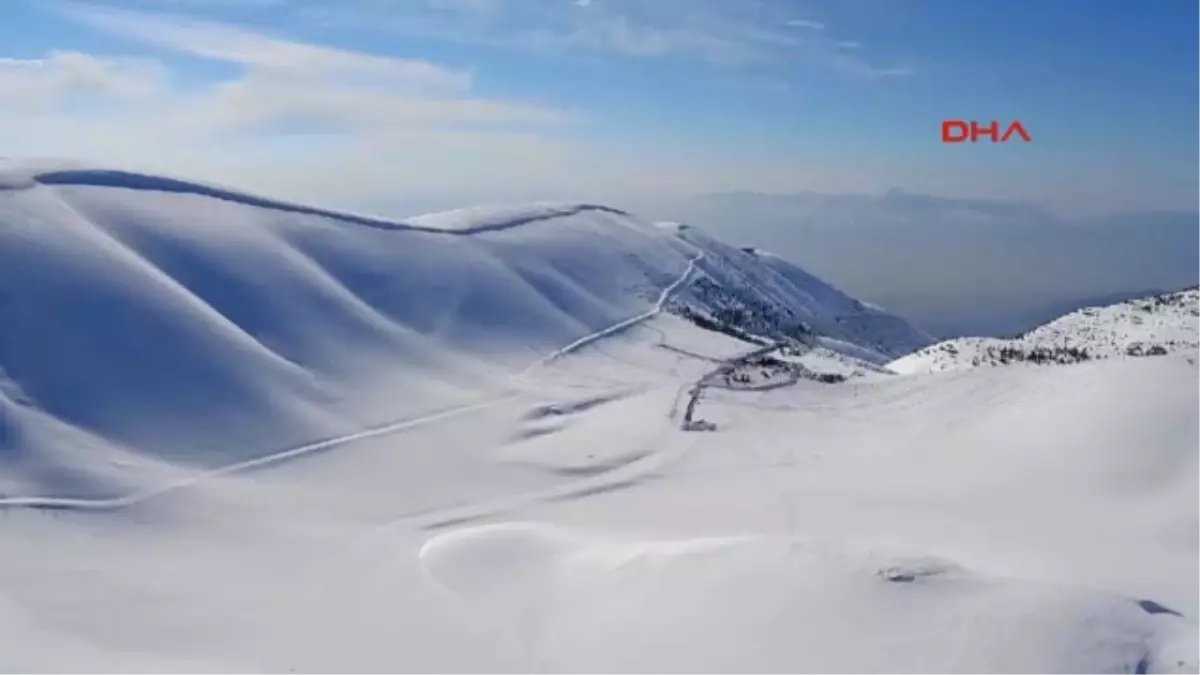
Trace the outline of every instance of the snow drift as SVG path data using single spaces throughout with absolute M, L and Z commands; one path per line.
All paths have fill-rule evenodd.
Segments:
M 789 672 L 783 664 L 802 664 L 805 672 L 977 672 L 984 667 L 995 672 L 1144 672 L 1158 663 L 1161 646 L 1173 647 L 1183 632 L 1161 631 L 1164 622 L 1130 598 L 1023 579 L 988 578 L 943 559 L 761 536 L 735 536 L 643 541 L 590 537 L 552 526 L 518 523 L 468 528 L 432 539 L 421 551 L 425 570 L 459 602 L 475 609 L 479 622 L 507 623 L 508 641 L 524 646 L 544 670 L 570 672 Z

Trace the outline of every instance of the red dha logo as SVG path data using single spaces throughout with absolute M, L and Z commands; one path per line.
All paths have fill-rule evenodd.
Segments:
M 960 143 L 969 139 L 973 143 L 977 142 L 980 136 L 988 136 L 992 143 L 1007 143 L 1014 133 L 1019 135 L 1026 143 L 1030 143 L 1032 139 L 1021 123 L 1017 121 L 1012 122 L 1001 136 L 999 132 L 999 122 L 993 120 L 988 126 L 980 127 L 977 121 L 947 120 L 942 122 L 942 143 Z

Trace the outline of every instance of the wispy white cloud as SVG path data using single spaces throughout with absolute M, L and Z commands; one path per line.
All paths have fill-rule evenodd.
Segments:
M 510 124 L 533 125 L 563 122 L 571 117 L 566 111 L 515 102 L 466 97 L 442 98 L 407 96 L 384 89 L 331 83 L 317 84 L 307 81 L 252 74 L 245 77 L 218 85 L 198 96 L 186 98 L 178 108 L 178 117 L 191 126 L 241 131 L 281 129 L 368 134 L 387 130 L 478 125 Z
M 131 0 L 120 8 L 74 3 L 53 6 L 65 17 L 126 40 L 131 53 L 157 56 L 128 59 L 64 52 L 36 61 L 0 61 L 0 144 L 11 154 L 62 155 L 105 164 L 217 181 L 286 197 L 354 208 L 419 196 L 449 206 L 492 199 L 582 198 L 622 203 L 633 194 L 653 198 L 740 187 L 816 185 L 830 177 L 828 169 L 763 163 L 757 159 L 703 161 L 695 157 L 653 156 L 647 147 L 604 147 L 560 131 L 579 115 L 559 107 L 479 95 L 471 71 L 427 60 L 402 58 L 303 41 L 230 23 L 161 13 L 133 11 Z M 858 74 L 878 75 L 887 71 L 841 52 L 821 31 L 784 26 L 785 17 L 756 13 L 750 3 L 711 4 L 703 0 L 661 0 L 641 4 L 619 0 L 377 0 L 357 5 L 278 0 L 288 22 L 308 17 L 454 40 L 559 54 L 577 50 L 642 58 L 681 58 L 726 67 L 812 61 Z M 173 0 L 172 6 L 234 19 L 243 6 L 228 3 L 208 13 L 206 0 Z M 770 73 L 721 69 L 717 80 L 759 81 L 765 89 L 776 85 Z M 194 60 L 216 61 L 236 68 L 202 69 L 176 81 L 174 68 L 195 65 Z M 115 102 L 107 106 L 64 105 L 81 96 Z M 45 102 L 36 112 L 9 103 L 15 100 Z M 197 73 L 220 78 L 197 82 Z
M 803 19 L 791 19 L 786 21 L 786 25 L 793 27 L 819 31 L 825 29 L 825 24 L 815 21 Z
M 281 10 L 286 9 L 296 0 L 122 0 L 121 5 L 155 11 L 184 12 L 221 12 L 251 10 Z M 77 0 L 84 2 L 90 2 L 95 0 Z
M 273 195 L 351 208 L 418 198 L 414 203 L 447 205 L 520 193 L 523 188 L 562 185 L 575 162 L 565 159 L 565 143 L 541 132 L 573 118 L 566 110 L 471 94 L 468 79 L 426 77 L 426 72 L 458 72 L 432 63 L 433 71 L 413 71 L 395 60 L 270 37 L 228 26 L 150 14 L 96 12 L 73 7 L 71 16 L 103 19 L 91 25 L 155 46 L 168 42 L 174 52 L 241 66 L 241 72 L 197 86 L 193 76 L 177 87 L 166 65 L 179 66 L 180 60 L 117 59 L 77 53 L 55 53 L 42 60 L 0 60 L 0 145 L 9 155 L 62 157 L 109 166 L 215 181 Z M 80 94 L 113 102 L 104 106 L 73 104 Z
M 483 16 L 495 14 L 504 8 L 504 0 L 425 0 L 431 9 L 471 14 Z
M 93 5 L 70 3 L 56 6 L 64 15 L 99 29 L 163 49 L 236 64 L 262 71 L 313 78 L 328 77 L 366 77 L 394 86 L 422 90 L 457 91 L 468 89 L 472 81 L 469 73 L 419 59 L 403 59 L 293 41 L 214 22 Z
M 104 58 L 72 51 L 56 51 L 41 59 L 22 59 L 0 58 L 0 106 L 14 108 L 39 107 L 66 103 L 81 96 L 96 96 L 108 98 L 124 98 L 145 96 L 160 91 L 164 82 L 164 70 L 155 62 L 142 59 L 116 58 Z
M 223 9 L 234 8 L 277 8 L 288 4 L 293 0 L 132 0 L 152 6 L 158 9 L 168 8 L 178 10 L 190 10 L 200 8 L 219 8 Z
M 644 58 L 659 57 L 689 58 L 720 67 L 783 65 L 800 61 L 824 65 L 850 74 L 883 77 L 912 73 L 910 68 L 870 61 L 862 54 L 844 55 L 848 38 L 819 20 L 790 16 L 782 3 L 764 3 L 721 0 L 469 0 L 378 0 L 366 3 L 297 5 L 298 11 L 313 20 L 395 32 L 407 35 L 542 52 L 593 52 Z
M 288 129 L 367 133 L 381 130 L 444 126 L 558 123 L 571 117 L 567 112 L 550 107 L 470 96 L 472 78 L 467 72 L 420 59 L 405 59 L 294 41 L 222 23 L 198 20 L 171 15 L 75 3 L 57 6 L 64 15 L 98 29 L 171 52 L 239 65 L 244 71 L 235 77 L 211 83 L 197 92 L 167 92 L 155 105 L 162 124 L 175 124 L 192 132 Z M 60 60 L 59 70 L 85 71 L 84 65 L 99 73 L 99 61 L 83 54 Z M 132 66 L 107 64 L 112 75 L 131 75 Z
M 56 5 L 62 15 L 126 40 L 133 53 L 159 52 L 160 59 L 104 57 L 76 52 L 56 52 L 37 60 L 0 59 L 0 144 L 8 154 L 70 157 L 100 164 L 221 182 L 288 197 L 352 207 L 402 193 L 440 195 L 441 200 L 516 190 L 521 186 L 559 184 L 571 174 L 563 143 L 542 131 L 576 119 L 575 113 L 555 107 L 476 95 L 470 73 L 425 60 L 405 59 L 298 41 L 219 22 L 83 4 Z M 184 78 L 176 69 L 195 59 L 219 61 L 238 69 L 201 69 Z M 197 81 L 196 73 L 218 74 L 215 79 Z
M 757 60 L 760 56 L 745 44 L 722 35 L 686 27 L 656 27 L 642 24 L 624 15 L 604 15 L 565 31 L 542 29 L 527 30 L 512 36 L 512 45 L 539 50 L 589 50 L 614 53 L 636 57 L 699 56 L 712 63 L 731 64 Z

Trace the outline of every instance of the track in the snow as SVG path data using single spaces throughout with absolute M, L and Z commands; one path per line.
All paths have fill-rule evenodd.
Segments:
M 0 498 L 0 508 L 26 508 L 89 511 L 103 511 L 124 508 L 216 478 L 270 465 L 318 452 L 332 449 L 357 441 L 410 429 L 494 406 L 518 396 L 525 392 L 518 390 L 489 399 L 414 418 L 402 420 L 344 435 L 303 445 L 184 477 L 153 488 L 118 497 L 97 499 L 37 496 Z M 663 290 L 650 310 L 582 337 L 542 358 L 530 364 L 514 376 L 514 382 L 520 385 L 530 373 L 537 368 L 587 345 L 649 319 L 661 313 L 669 297 L 689 279 L 704 254 L 700 253 L 688 260 L 687 266 L 680 276 Z

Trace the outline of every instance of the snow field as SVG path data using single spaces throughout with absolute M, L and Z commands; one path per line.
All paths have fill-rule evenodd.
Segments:
M 580 204 L 469 210 L 394 222 L 271 202 L 216 188 L 110 172 L 75 171 L 20 176 L 6 169 L 0 200 L 0 578 L 0 668 L 24 671 L 566 671 L 1197 672 L 1198 401 L 1194 352 L 1046 367 L 1018 366 L 896 376 L 874 366 L 928 341 L 919 331 L 765 253 L 735 250 L 690 228 L 654 227 L 613 209 Z M 817 349 L 785 358 L 850 379 L 835 385 L 807 380 L 759 392 L 708 388 L 696 413 L 718 425 L 712 433 L 679 430 L 681 396 L 700 378 L 757 347 L 661 311 L 676 302 L 710 313 L 735 301 L 761 312 L 795 315 L 821 333 Z M 1125 314 L 1100 312 L 1091 332 L 1059 325 L 1059 335 L 1119 330 Z M 1154 327 L 1156 337 L 1189 325 L 1186 309 Z

